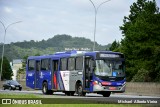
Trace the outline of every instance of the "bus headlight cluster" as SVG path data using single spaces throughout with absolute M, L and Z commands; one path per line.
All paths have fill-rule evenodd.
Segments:
M 96 81 L 93 82 L 94 85 L 98 85 L 102 86 L 100 82 Z

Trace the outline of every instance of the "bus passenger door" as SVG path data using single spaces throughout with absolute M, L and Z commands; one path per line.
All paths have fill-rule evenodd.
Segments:
M 31 88 L 34 89 L 35 87 L 35 74 L 36 76 L 35 71 L 35 60 L 33 59 L 29 59 L 27 63 L 27 67 L 26 76 L 26 86 Z
M 83 80 L 84 85 L 83 86 L 84 88 L 88 88 L 88 91 L 90 87 L 90 83 L 92 75 L 91 70 L 92 70 L 91 67 L 91 63 L 92 57 L 88 56 L 85 57 L 84 68 L 84 80 L 83 78 L 84 82 Z
M 36 65 L 35 76 L 35 88 L 39 88 L 39 79 L 40 73 L 39 75 L 40 71 L 40 61 L 36 61 Z
M 51 75 L 52 79 L 52 89 L 56 89 L 57 91 L 58 87 L 58 83 L 57 76 L 58 66 L 59 60 L 52 60 L 52 77 Z

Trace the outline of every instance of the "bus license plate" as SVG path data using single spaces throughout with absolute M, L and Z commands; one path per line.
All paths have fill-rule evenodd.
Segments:
M 109 90 L 116 90 L 116 87 L 109 87 Z

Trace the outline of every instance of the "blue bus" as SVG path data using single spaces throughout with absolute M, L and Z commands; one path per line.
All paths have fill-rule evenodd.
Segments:
M 95 51 L 91 52 L 79 51 L 69 51 L 65 52 L 58 52 L 52 55 L 34 56 L 32 56 L 28 57 L 26 67 L 26 86 L 31 88 L 33 89 L 37 89 L 42 90 L 43 94 L 53 94 L 53 92 L 63 92 L 67 95 L 74 95 L 75 93 L 79 96 L 85 96 L 87 92 L 88 93 L 94 93 L 101 94 L 105 97 L 109 97 L 112 91 L 113 92 L 117 93 L 115 92 L 121 93 L 125 91 L 126 80 L 125 73 L 125 59 L 123 54 L 118 52 L 106 51 Z

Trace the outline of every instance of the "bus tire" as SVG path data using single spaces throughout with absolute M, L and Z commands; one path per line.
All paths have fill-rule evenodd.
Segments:
M 48 94 L 49 93 L 48 88 L 47 82 L 43 82 L 42 86 L 42 90 L 43 94 Z
M 111 93 L 112 92 L 104 92 L 102 93 L 103 97 L 109 97 Z

